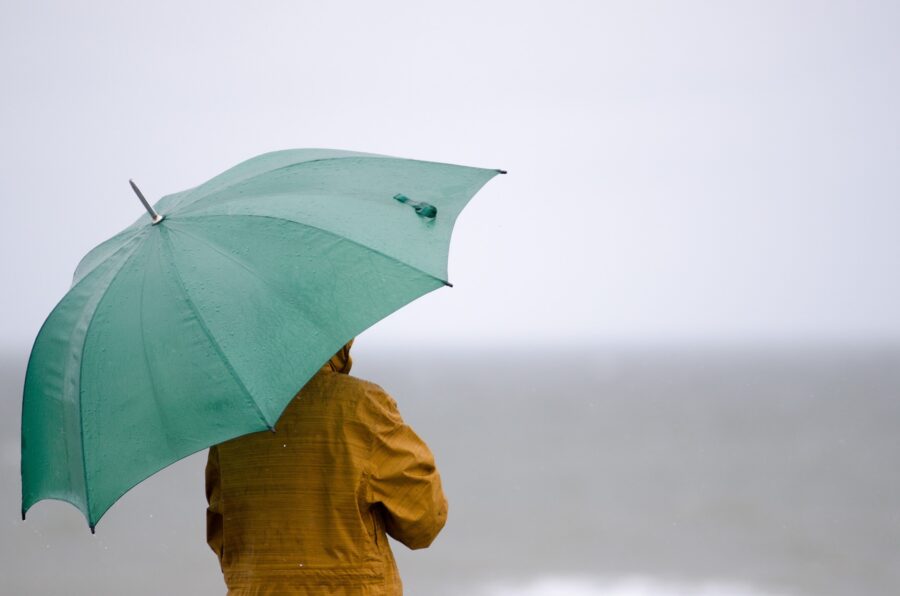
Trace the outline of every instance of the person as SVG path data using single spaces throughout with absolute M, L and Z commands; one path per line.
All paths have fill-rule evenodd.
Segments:
M 386 533 L 413 550 L 428 547 L 446 523 L 447 503 L 431 451 L 399 414 L 395 401 L 377 385 L 348 375 L 352 364 L 349 352 L 352 341 L 337 352 L 289 403 L 274 429 L 240 437 L 210 448 L 206 470 L 207 514 L 207 542 L 218 557 L 230 596 L 282 595 L 381 596 L 402 594 L 402 585 Z

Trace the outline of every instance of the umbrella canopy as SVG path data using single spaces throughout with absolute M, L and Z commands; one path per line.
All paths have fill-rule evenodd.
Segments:
M 197 187 L 161 198 L 154 211 L 90 252 L 77 267 L 72 287 L 45 321 L 32 350 L 25 381 L 22 426 L 22 514 L 42 498 L 68 501 L 83 512 L 92 530 L 99 519 L 118 498 L 149 475 L 190 454 L 242 434 L 272 428 L 291 398 L 346 341 L 413 299 L 448 283 L 446 264 L 453 223 L 467 201 L 499 171 L 333 150 L 299 149 L 265 154 L 248 160 Z

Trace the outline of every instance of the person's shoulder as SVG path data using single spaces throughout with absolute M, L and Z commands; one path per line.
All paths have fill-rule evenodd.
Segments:
M 349 390 L 362 392 L 367 391 L 384 391 L 381 387 L 372 382 L 346 373 L 328 372 L 324 372 L 318 376 L 325 383 L 340 386 Z
M 371 381 L 348 375 L 341 375 L 348 378 L 348 379 L 360 393 L 360 398 L 372 403 L 376 403 L 380 406 L 388 405 L 396 407 L 396 404 L 391 396 L 379 385 Z
M 358 418 L 373 421 L 381 421 L 394 418 L 397 414 L 397 403 L 386 390 L 376 383 L 347 374 L 336 374 L 341 379 L 334 379 L 340 392 L 352 399 Z
M 381 386 L 373 382 L 344 373 L 322 372 L 314 380 L 319 390 L 326 394 L 339 395 L 342 401 L 358 402 L 363 405 L 370 404 L 392 404 L 393 400 Z M 313 389 L 312 383 L 309 389 Z

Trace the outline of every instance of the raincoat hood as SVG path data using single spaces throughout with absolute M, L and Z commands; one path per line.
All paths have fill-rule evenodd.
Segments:
M 324 364 L 323 369 L 345 374 L 350 372 L 352 365 L 352 359 L 349 352 L 354 340 L 351 340 L 346 344 Z

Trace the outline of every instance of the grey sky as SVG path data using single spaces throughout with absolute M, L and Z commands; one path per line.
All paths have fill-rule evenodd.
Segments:
M 434 292 L 369 331 L 378 341 L 471 343 L 594 341 L 900 339 L 900 241 L 898 237 L 900 173 L 900 9 L 891 2 L 247 2 L 5 2 L 0 20 L 0 160 L 0 186 L 5 232 L 2 236 L 2 335 L 5 343 L 27 344 L 66 289 L 80 256 L 142 213 L 126 182 L 132 176 L 152 199 L 199 183 L 256 153 L 291 147 L 333 147 L 510 170 L 479 193 L 457 223 L 449 271 L 456 288 Z

